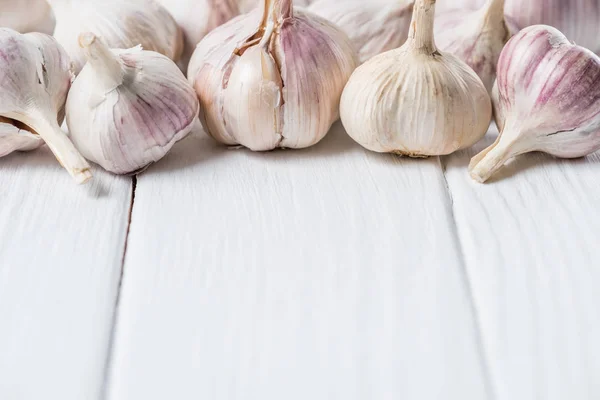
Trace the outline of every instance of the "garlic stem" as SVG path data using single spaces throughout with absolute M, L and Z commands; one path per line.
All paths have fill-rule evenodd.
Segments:
M 505 0 L 488 0 L 486 5 L 483 7 L 484 13 L 483 24 L 484 28 L 489 28 L 486 30 L 493 30 L 495 25 L 504 25 L 505 23 L 504 11 L 505 7 Z
M 293 0 L 264 0 L 264 9 L 263 26 L 267 25 L 269 20 L 275 23 L 281 19 L 284 19 L 293 17 Z
M 517 155 L 514 150 L 515 140 L 504 140 L 500 137 L 496 142 L 482 152 L 483 156 L 474 158 L 472 163 L 469 167 L 471 177 L 479 183 L 484 183 L 496 172 L 511 158 Z
M 125 73 L 124 66 L 116 54 L 111 51 L 103 40 L 90 31 L 79 35 L 79 44 L 83 50 L 87 60 L 91 67 L 96 71 L 96 75 L 107 93 L 122 85 Z
M 436 0 L 416 0 L 408 39 L 409 45 L 415 50 L 421 51 L 430 54 L 434 54 L 437 50 L 434 39 L 434 26 L 435 6 Z
M 60 163 L 79 184 L 83 184 L 92 178 L 89 164 L 78 151 L 69 139 L 66 133 L 62 131 L 58 124 L 55 120 L 41 116 L 26 119 L 25 124 L 39 134 L 51 150 Z

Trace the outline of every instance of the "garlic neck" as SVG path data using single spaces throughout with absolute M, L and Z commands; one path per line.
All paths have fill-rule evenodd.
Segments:
M 264 0 L 264 9 L 263 24 L 266 25 L 271 21 L 275 24 L 280 20 L 293 17 L 293 0 Z
M 505 4 L 505 0 L 488 0 L 482 9 L 483 15 L 483 31 L 489 30 L 492 31 L 496 30 L 500 26 L 505 26 L 505 19 L 504 14 Z
M 436 0 L 416 0 L 415 2 L 413 15 L 409 35 L 407 42 L 409 46 L 418 51 L 433 54 L 437 52 L 437 50 L 434 39 L 434 24 L 435 6 Z
M 125 73 L 125 69 L 120 59 L 115 53 L 111 51 L 103 40 L 92 33 L 82 33 L 79 37 L 79 43 L 83 50 L 86 58 L 90 66 L 96 73 L 100 84 L 106 92 L 112 91 L 123 83 Z

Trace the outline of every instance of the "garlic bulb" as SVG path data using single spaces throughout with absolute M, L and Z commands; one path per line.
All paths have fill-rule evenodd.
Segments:
M 242 13 L 247 13 L 253 10 L 258 7 L 262 6 L 264 0 L 235 0 L 238 2 L 239 8 Z M 315 0 L 295 0 L 293 4 L 297 7 L 308 7 Z M 334 0 L 337 1 L 345 1 L 343 0 Z
M 89 165 L 72 144 L 65 133 L 60 130 L 59 124 L 64 120 L 64 106 L 72 77 L 68 56 L 55 39 L 47 35 L 39 33 L 20 34 L 8 28 L 0 28 L 0 92 L 2 96 L 0 103 L 0 116 L 18 128 L 24 126 L 32 133 L 39 134 L 55 155 L 59 161 L 78 183 L 82 183 L 92 178 Z
M 501 51 L 511 35 L 509 28 L 505 22 L 504 13 L 504 0 L 488 0 L 485 6 L 475 11 L 458 10 L 440 14 L 436 19 L 436 43 L 441 50 L 452 53 L 470 66 L 479 76 L 490 93 L 496 77 L 496 67 Z
M 491 102 L 487 91 L 479 78 L 466 64 L 451 54 L 439 52 L 435 46 L 433 32 L 435 5 L 436 0 L 416 0 L 408 39 L 402 47 L 376 56 L 355 70 L 344 91 L 341 100 L 341 116 L 343 124 L 350 136 L 365 148 L 378 152 L 387 152 L 416 157 L 443 155 L 471 146 L 485 135 L 491 120 Z
M 380 53 L 400 47 L 406 40 L 412 15 L 414 0 L 397 1 L 381 0 L 376 1 L 352 0 L 342 1 L 318 0 L 308 7 L 308 11 L 312 12 L 334 23 L 348 35 L 358 51 L 359 59 L 362 63 Z
M 184 32 L 185 45 L 181 64 L 185 72 L 191 56 L 197 44 L 212 30 L 240 14 L 239 8 L 237 0 L 158 0 L 172 15 Z
M 571 44 L 567 38 L 555 28 L 541 25 L 526 28 L 510 40 L 501 54 L 498 66 L 498 76 L 493 95 L 496 120 L 500 133 L 496 142 L 473 159 L 469 168 L 472 178 L 482 183 L 489 179 L 508 159 L 527 152 L 540 151 L 564 158 L 580 157 L 593 153 L 600 148 L 600 58 L 585 48 Z
M 5 27 L 10 28 L 22 33 L 37 32 L 52 34 L 54 27 L 54 18 L 50 6 L 46 0 L 0 0 L 0 27 Z
M 356 65 L 356 55 L 346 35 L 327 21 L 292 7 L 292 0 L 265 0 L 263 9 L 258 9 L 216 29 L 199 44 L 191 60 L 188 75 L 198 94 L 201 105 L 201 121 L 206 131 L 218 141 L 230 145 L 240 144 L 256 151 L 267 151 L 278 147 L 301 148 L 313 145 L 322 139 L 339 116 L 339 101 L 343 88 Z
M 85 58 L 83 52 L 78 43 L 78 35 L 82 32 L 92 32 L 103 37 L 111 48 L 129 48 L 141 45 L 147 50 L 155 51 L 165 55 L 175 61 L 179 60 L 183 50 L 183 35 L 176 22 L 167 10 L 153 0 L 104 0 L 100 2 L 91 0 L 49 0 L 56 16 L 56 27 L 54 35 L 67 51 L 74 64 L 74 71 L 77 75 L 85 63 Z
M 600 0 L 531 0 L 527 1 L 519 0 L 506 0 L 506 10 L 507 20 L 522 28 L 538 24 L 544 24 L 552 26 L 558 29 L 577 44 L 596 52 L 600 52 Z M 446 8 L 461 8 L 465 7 L 476 8 L 482 6 L 486 0 L 457 0 L 450 2 L 442 2 Z
M 66 108 L 68 125 L 72 140 L 86 158 L 117 174 L 136 173 L 162 158 L 176 142 L 184 138 L 191 130 L 198 113 L 199 106 L 195 93 L 177 66 L 167 57 L 155 52 L 145 51 L 138 47 L 126 50 L 110 50 L 102 40 L 92 33 L 83 33 L 79 40 L 88 62 L 74 82 L 68 96 Z
M 3 157 L 15 151 L 29 151 L 34 150 L 40 147 L 44 144 L 43 140 L 37 135 L 27 130 L 26 126 L 19 127 L 15 122 L 5 118 L 0 117 L 0 157 Z

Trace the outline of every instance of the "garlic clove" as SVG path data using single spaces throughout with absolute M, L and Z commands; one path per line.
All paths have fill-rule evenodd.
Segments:
M 40 135 L 59 161 L 78 183 L 83 183 L 91 178 L 90 167 L 58 125 L 62 122 L 64 105 L 71 82 L 72 75 L 68 56 L 55 39 L 47 35 L 39 33 L 20 34 L 8 28 L 0 28 L 0 60 L 0 89 L 2 96 L 0 103 L 0 117 L 18 122 L 26 126 L 29 131 Z
M 502 49 L 511 36 L 511 32 L 504 19 L 504 0 L 488 0 L 484 6 L 477 10 L 457 10 L 439 14 L 436 18 L 436 43 L 441 50 L 454 54 L 472 68 L 482 80 L 487 90 L 491 92 L 496 76 L 496 66 Z
M 84 54 L 78 43 L 78 35 L 82 32 L 92 32 L 103 37 L 111 48 L 131 48 L 138 45 L 142 45 L 144 49 L 161 53 L 175 61 L 180 60 L 183 50 L 183 35 L 177 23 L 167 10 L 153 0 L 104 0 L 100 2 L 89 0 L 49 0 L 56 16 L 56 27 L 54 35 L 68 53 L 74 65 L 74 72 L 78 75 L 86 61 Z
M 376 1 L 348 0 L 342 2 L 334 0 L 317 0 L 306 9 L 326 19 L 341 28 L 349 37 L 357 50 L 360 62 L 363 63 L 376 55 L 399 47 L 406 41 L 412 16 L 414 1 L 410 0 L 400 1 L 380 0 Z
M 87 159 L 116 174 L 127 174 L 136 173 L 164 157 L 176 142 L 188 135 L 198 114 L 198 103 L 195 93 L 177 66 L 167 57 L 155 52 L 145 51 L 138 47 L 126 50 L 110 50 L 104 41 L 92 33 L 82 33 L 78 39 L 88 62 L 74 82 L 68 97 L 66 106 L 67 124 L 73 141 Z
M 225 124 L 230 127 L 231 132 L 246 132 L 236 138 L 238 142 L 254 151 L 263 151 L 272 149 L 278 146 L 282 140 L 280 118 L 282 99 L 282 82 L 276 62 L 266 49 L 260 46 L 254 46 L 245 51 L 231 72 L 227 89 L 225 89 L 224 104 L 238 104 L 239 108 L 225 108 Z M 249 112 L 238 112 L 240 108 Z
M 3 157 L 15 151 L 31 151 L 43 146 L 44 142 L 39 136 L 32 133 L 15 125 L 13 121 L 0 117 L 0 157 Z
M 218 141 L 230 145 L 251 143 L 255 149 L 270 150 L 277 147 L 300 148 L 311 146 L 322 139 L 339 116 L 339 99 L 344 86 L 356 65 L 356 56 L 348 37 L 332 24 L 316 16 L 293 8 L 291 0 L 266 0 L 263 8 L 233 20 L 210 33 L 198 46 L 191 60 L 188 75 L 198 94 L 202 110 L 200 118 L 205 130 Z M 276 68 L 281 79 L 281 99 L 277 98 L 275 90 L 269 92 L 270 101 L 262 105 L 252 105 L 248 103 L 248 97 L 231 95 L 226 98 L 227 93 L 245 93 L 245 88 L 232 88 L 232 84 L 239 85 L 241 80 L 232 81 L 231 76 L 238 63 L 252 61 L 254 70 L 264 69 L 255 50 L 251 54 L 255 56 L 243 59 L 245 54 L 256 46 L 260 46 L 271 56 L 266 58 L 262 54 L 261 61 L 273 59 L 276 64 L 266 63 Z M 269 107 L 278 103 L 280 132 L 268 131 L 264 134 L 272 139 L 274 133 L 281 134 L 281 140 L 270 142 L 272 146 L 264 146 L 268 141 L 262 141 L 259 147 L 254 146 L 255 134 L 239 124 L 230 125 L 227 120 L 248 121 L 256 107 L 271 115 L 264 107 Z M 275 89 L 279 85 L 273 70 L 273 75 L 259 86 Z M 254 72 L 252 77 L 260 76 L 260 72 Z
M 401 47 L 376 56 L 356 69 L 343 92 L 340 109 L 342 122 L 349 135 L 365 148 L 376 152 L 393 153 L 415 157 L 445 155 L 472 145 L 485 136 L 491 120 L 491 103 L 488 93 L 480 79 L 466 64 L 451 54 L 439 52 L 436 47 L 433 32 L 435 0 L 416 0 L 408 41 Z
M 479 182 L 485 182 L 511 158 L 527 152 L 540 151 L 564 158 L 574 158 L 588 155 L 600 149 L 600 84 L 600 58 L 585 48 L 573 44 L 558 30 L 548 26 L 539 25 L 524 29 L 510 40 L 500 56 L 497 82 L 493 92 L 493 98 L 500 135 L 495 143 L 472 160 L 469 169 L 471 176 Z
M 157 0 L 161 5 L 171 13 L 183 31 L 185 44 L 182 58 L 180 63 L 185 71 L 196 46 L 209 32 L 240 14 L 240 12 L 237 0 L 221 0 L 217 1 L 209 0 Z
M 52 34 L 55 25 L 54 16 L 51 10 L 50 6 L 46 0 L 0 0 L 0 27 L 5 27 L 13 29 L 21 33 L 38 32 Z

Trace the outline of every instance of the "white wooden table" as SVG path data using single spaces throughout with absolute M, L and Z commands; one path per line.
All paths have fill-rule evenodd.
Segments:
M 517 159 L 487 186 L 470 181 L 466 169 L 470 156 L 492 141 L 494 132 L 473 149 L 447 157 L 415 160 L 370 153 L 353 143 L 338 123 L 324 141 L 312 149 L 258 154 L 221 147 L 198 132 L 177 145 L 171 155 L 136 178 L 116 177 L 96 169 L 93 183 L 78 188 L 46 149 L 0 159 L 0 400 L 69 400 L 238 399 L 242 400 L 417 399 L 579 400 L 600 398 L 600 156 L 564 162 L 538 153 Z

